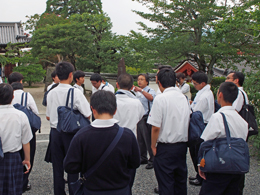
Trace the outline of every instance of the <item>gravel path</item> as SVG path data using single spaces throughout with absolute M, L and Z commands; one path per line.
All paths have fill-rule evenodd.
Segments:
M 33 96 L 35 100 L 39 110 L 40 116 L 42 120 L 42 126 L 41 133 L 37 135 L 37 144 L 35 160 L 33 169 L 29 179 L 33 189 L 23 194 L 28 195 L 46 195 L 53 194 L 53 188 L 52 167 L 50 163 L 46 163 L 44 160 L 45 153 L 47 148 L 49 137 L 49 133 L 50 129 L 49 124 L 45 118 L 45 112 L 46 108 L 43 106 L 41 104 L 44 92 L 43 91 L 43 84 L 38 84 L 36 88 L 25 88 L 24 91 L 30 92 Z M 133 189 L 133 195 L 147 195 L 156 194 L 152 191 L 157 185 L 154 170 L 146 170 L 145 165 L 141 165 L 137 170 L 137 172 Z M 246 181 L 244 191 L 244 195 L 256 195 L 260 194 L 260 161 L 257 161 L 256 157 L 251 157 L 250 168 L 250 172 L 246 174 Z M 195 175 L 192 163 L 188 152 L 187 156 L 188 176 Z M 190 186 L 192 185 L 187 184 L 188 188 L 188 195 L 196 195 L 199 193 L 200 187 Z M 89 97 L 86 98 L 89 100 Z

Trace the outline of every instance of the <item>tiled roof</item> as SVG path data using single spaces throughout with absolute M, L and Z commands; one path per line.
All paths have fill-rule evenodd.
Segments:
M 30 40 L 30 38 L 26 38 L 28 37 L 24 36 L 24 32 L 22 27 L 21 22 L 0 22 L 0 45 L 5 45 L 10 42 L 12 43 L 16 43 L 20 42 L 22 43 L 31 41 Z

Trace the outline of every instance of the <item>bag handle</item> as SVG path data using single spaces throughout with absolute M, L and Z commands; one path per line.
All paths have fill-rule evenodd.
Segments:
M 226 135 L 228 146 L 229 144 L 229 148 L 231 146 L 230 143 L 230 132 L 226 119 L 225 115 L 221 112 L 219 113 L 222 115 L 225 128 Z
M 111 143 L 103 154 L 97 162 L 97 163 L 90 168 L 87 172 L 83 174 L 84 178 L 85 179 L 91 175 L 103 162 L 109 155 L 117 144 L 121 137 L 123 133 L 124 129 L 121 127 L 120 126 L 116 136 L 115 137 Z
M 21 103 L 22 107 L 23 105 L 24 93 L 25 95 L 25 99 L 24 106 L 27 107 L 27 92 L 23 92 L 21 98 Z
M 242 105 L 246 105 L 245 96 L 243 92 L 241 92 L 243 91 L 239 89 L 239 90 L 242 94 L 243 96 L 244 104 Z
M 73 112 L 73 108 L 74 96 L 74 88 L 71 88 L 71 112 Z
M 68 90 L 66 102 L 66 106 L 68 107 L 69 97 L 70 97 L 70 93 L 73 88 L 71 88 Z M 73 105 L 73 100 L 72 103 Z

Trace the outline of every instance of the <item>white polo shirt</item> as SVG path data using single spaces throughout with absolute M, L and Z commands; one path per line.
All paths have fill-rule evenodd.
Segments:
M 33 136 L 32 134 L 30 125 L 27 117 L 23 112 L 16 109 L 11 105 L 0 105 L 0 119 L 1 123 L 0 128 L 0 135 L 2 143 L 2 148 L 4 153 L 9 152 L 16 152 L 22 149 L 22 144 L 27 144 L 31 140 Z
M 28 91 L 27 94 L 27 108 L 33 110 L 31 111 L 38 115 L 39 114 L 38 109 L 35 102 L 33 97 L 32 96 Z M 13 105 L 17 103 L 20 104 L 21 104 L 22 93 L 24 92 L 23 103 L 25 100 L 25 92 L 23 90 L 19 89 L 18 90 L 14 90 L 14 97 L 11 104 Z M 23 104 L 24 106 L 24 103 Z
M 159 136 L 157 142 L 166 143 L 188 142 L 188 129 L 190 117 L 190 110 L 189 105 L 185 96 L 181 92 L 178 88 L 172 87 L 164 89 L 163 93 L 155 97 L 152 108 L 149 115 L 147 123 L 148 123 L 156 127 L 160 127 Z
M 50 119 L 50 126 L 53 128 L 57 128 L 58 118 L 57 108 L 60 106 L 65 106 L 66 104 L 67 95 L 68 91 L 72 86 L 68 84 L 64 84 L 60 83 L 59 85 L 48 93 L 47 100 L 48 104 L 47 105 L 46 116 L 51 118 Z M 91 115 L 91 111 L 90 106 L 87 100 L 81 91 L 76 88 L 74 88 L 74 96 L 73 109 L 75 110 L 79 110 L 81 114 L 83 114 L 86 118 L 90 116 Z M 71 98 L 69 98 L 68 106 L 70 107 L 71 103 Z
M 105 84 L 101 83 L 101 85 L 99 86 L 99 88 L 97 89 L 94 86 L 92 86 L 92 94 L 93 94 L 99 90 L 111 91 L 111 90 L 108 85 L 107 86 L 103 87 Z M 103 87 L 103 88 L 102 87 Z M 114 93 L 114 92 L 113 92 Z
M 210 89 L 210 85 L 206 85 L 206 86 L 202 88 L 202 89 L 198 91 L 195 97 L 193 103 L 192 101 L 191 107 L 194 112 L 197 111 L 201 111 L 203 116 L 204 122 L 204 123 L 208 123 L 210 118 L 214 112 L 214 96 L 211 90 Z
M 80 86 L 76 83 L 75 85 L 74 83 L 74 87 L 78 89 L 84 94 L 84 90 L 82 86 Z
M 201 137 L 204 141 L 212 140 L 216 138 L 225 138 L 226 136 L 224 124 L 222 115 L 219 113 L 221 112 L 225 115 L 230 132 L 231 137 L 236 138 L 241 138 L 245 140 L 246 140 L 248 133 L 248 125 L 246 121 L 240 116 L 233 106 L 226 106 L 219 109 L 218 112 L 214 113 L 211 117 L 208 124 L 207 125 L 202 134 Z
M 239 91 L 238 89 L 238 94 L 237 98 L 233 103 L 232 105 L 239 113 L 240 111 L 241 110 L 243 105 L 244 105 L 244 98 L 243 93 L 245 96 L 245 100 L 247 105 L 249 101 L 248 102 L 248 97 L 244 90 L 243 91 L 243 87 L 238 87 Z
M 134 95 L 130 92 L 126 90 L 120 90 L 122 89 L 118 90 L 126 94 L 116 94 L 117 108 L 117 110 L 113 118 L 119 121 L 118 124 L 118 125 L 122 127 L 126 127 L 133 131 L 134 134 L 137 135 L 136 132 L 137 124 L 142 118 L 145 112 L 142 104 L 139 99 L 137 99 L 133 97 Z

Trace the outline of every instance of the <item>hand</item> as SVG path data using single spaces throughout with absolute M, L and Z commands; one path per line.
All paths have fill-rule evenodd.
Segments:
M 151 147 L 154 157 L 155 156 L 157 152 L 157 148 L 153 146 L 154 147 Z
M 26 174 L 29 172 L 29 171 L 31 167 L 30 161 L 25 160 L 21 163 L 24 165 L 26 164 L 28 167 L 27 171 L 23 173 Z
M 140 92 L 142 89 L 136 86 L 135 85 L 134 91 L 136 92 Z
M 46 116 L 46 118 L 49 122 L 50 118 L 50 117 Z
M 205 181 L 206 179 L 205 173 L 200 170 L 200 167 L 198 167 L 198 169 L 200 177 L 204 179 Z

